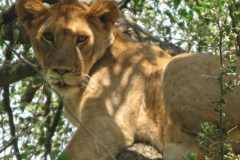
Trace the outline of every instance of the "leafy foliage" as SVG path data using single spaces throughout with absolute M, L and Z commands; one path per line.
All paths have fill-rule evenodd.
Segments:
M 225 50 L 227 51 L 236 44 L 238 47 L 238 55 L 239 53 L 239 30 L 240 22 L 238 17 L 240 13 L 239 1 L 231 0 L 212 0 L 214 1 L 206 0 L 175 0 L 171 1 L 155 0 L 144 1 L 136 0 L 131 2 L 132 9 L 130 6 L 133 11 L 129 13 L 137 21 L 142 24 L 150 31 L 155 35 L 163 40 L 172 42 L 185 48 L 186 51 L 197 51 L 203 53 L 216 53 L 216 45 L 219 41 L 217 22 L 221 24 L 223 29 L 226 36 L 225 40 L 226 44 Z

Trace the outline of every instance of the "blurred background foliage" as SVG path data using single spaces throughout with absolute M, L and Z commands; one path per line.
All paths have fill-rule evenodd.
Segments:
M 32 56 L 32 50 L 28 39 L 23 30 L 21 25 L 17 21 L 14 6 L 15 0 L 2 0 L 0 3 L 0 103 L 0 159 L 9 160 L 15 159 L 19 160 L 28 159 L 55 159 L 56 157 L 64 147 L 73 133 L 75 128 L 66 121 L 61 112 L 63 104 L 56 94 L 52 92 L 48 84 L 44 82 Z M 240 55 L 240 0 L 122 0 L 118 0 L 119 6 L 123 15 L 130 17 L 136 26 L 123 26 L 126 27 L 132 27 L 136 34 L 139 34 L 138 41 L 147 41 L 140 32 L 141 31 L 150 36 L 148 40 L 153 41 L 159 40 L 173 47 L 181 47 L 182 51 L 204 53 L 219 54 L 219 40 L 221 31 L 223 44 L 223 53 L 233 53 Z M 50 5 L 59 0 L 45 0 Z M 136 29 L 142 28 L 140 31 Z

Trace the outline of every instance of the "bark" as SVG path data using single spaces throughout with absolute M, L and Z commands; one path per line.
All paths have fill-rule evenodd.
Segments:
M 10 100 L 9 85 L 5 85 L 3 88 L 3 105 L 6 112 L 8 116 L 10 132 L 11 136 L 11 140 L 12 139 L 10 143 L 13 147 L 15 156 L 17 160 L 22 160 L 20 152 L 18 146 L 18 139 L 14 137 L 16 137 L 16 127 L 14 122 L 14 118 L 12 109 L 10 105 Z
M 137 24 L 129 17 L 125 16 L 121 14 L 115 25 L 124 33 L 128 35 L 133 39 L 146 43 L 154 44 L 159 46 L 160 47 L 165 50 L 173 56 L 186 52 L 183 49 L 169 42 L 165 42 L 153 36 L 148 32 Z
M 1 66 L 0 69 L 0 86 L 1 86 L 13 83 L 21 80 L 30 76 L 36 75 L 37 74 L 33 67 L 32 67 L 24 62 L 20 60 L 18 60 L 12 64 L 8 63 L 3 64 L 2 68 Z M 28 60 L 33 63 L 34 63 L 37 61 L 33 58 L 29 58 Z
M 42 83 L 37 83 L 35 84 L 32 80 L 28 85 L 26 89 L 22 95 L 21 98 L 21 103 L 31 103 L 37 91 L 42 85 Z

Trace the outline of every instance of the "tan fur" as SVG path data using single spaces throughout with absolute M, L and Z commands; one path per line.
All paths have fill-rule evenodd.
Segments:
M 112 27 L 118 15 L 118 10 L 115 3 L 110 0 L 97 0 L 91 7 L 74 0 L 59 3 L 47 9 L 39 0 L 19 0 L 16 6 L 18 16 L 25 26 L 31 40 L 35 55 L 43 68 L 43 70 L 53 89 L 63 97 L 65 105 L 65 115 L 78 129 L 66 148 L 66 152 L 70 153 L 73 160 L 106 160 L 111 159 L 111 155 L 116 156 L 124 149 L 137 141 L 147 142 L 153 145 L 162 153 L 165 160 L 181 160 L 190 152 L 198 152 L 198 159 L 202 159 L 206 152 L 197 145 L 196 134 L 201 131 L 200 124 L 206 121 L 216 123 L 218 119 L 211 101 L 219 100 L 219 86 L 215 84 L 215 81 L 202 75 L 215 77 L 219 67 L 219 57 L 195 54 L 191 55 L 186 54 L 173 58 L 167 53 L 158 47 L 133 41 Z M 239 114 L 240 110 L 240 89 L 236 87 L 233 95 L 226 97 L 227 104 L 225 110 L 227 123 L 230 128 L 240 124 Z M 76 41 L 83 35 L 88 36 L 87 42 L 80 45 Z M 44 37 L 45 32 L 53 34 L 53 40 L 48 40 L 49 36 Z M 232 137 L 238 137 L 239 133 L 235 132 Z M 236 151 L 240 149 L 236 146 Z

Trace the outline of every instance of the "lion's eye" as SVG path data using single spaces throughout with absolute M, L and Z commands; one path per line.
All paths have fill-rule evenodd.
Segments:
M 47 41 L 53 42 L 54 41 L 54 37 L 53 33 L 49 32 L 45 32 L 44 34 L 43 32 L 43 39 Z
M 88 36 L 85 35 L 81 35 L 77 37 L 76 42 L 77 45 L 81 45 L 85 44 L 88 40 Z

